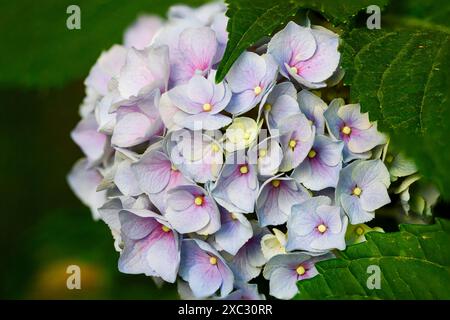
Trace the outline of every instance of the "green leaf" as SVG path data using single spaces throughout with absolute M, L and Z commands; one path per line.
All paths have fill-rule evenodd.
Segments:
M 103 50 L 110 48 L 113 44 L 122 42 L 123 33 L 128 25 L 132 23 L 139 14 L 147 13 L 160 15 L 164 16 L 169 6 L 181 2 L 195 6 L 202 4 L 206 0 L 147 0 L 125 1 L 99 0 L 70 0 L 38 1 L 26 0 L 21 2 L 11 1 L 2 1 L 0 8 L 2 15 L 0 22 L 0 41 L 2 45 L 2 58 L 0 62 L 0 85 L 10 87 L 24 86 L 29 87 L 60 87 L 71 81 L 85 78 L 89 70 Z M 79 5 L 81 12 L 81 30 L 69 30 L 66 26 L 66 21 L 69 16 L 66 12 L 68 5 Z
M 345 24 L 362 9 L 372 5 L 378 5 L 383 8 L 386 5 L 388 0 L 342 0 L 338 1 L 334 0 L 280 0 L 276 1 L 258 0 L 249 1 L 245 0 L 227 0 L 229 5 L 227 15 L 230 19 L 227 28 L 229 35 L 229 41 L 223 58 L 219 66 L 216 76 L 216 81 L 221 81 L 225 76 L 232 65 L 242 52 L 266 36 L 270 35 L 287 22 L 296 14 L 299 9 L 311 9 L 319 12 L 324 15 L 327 19 L 337 24 Z
M 350 246 L 343 252 L 341 258 L 319 262 L 316 266 L 319 273 L 316 277 L 298 282 L 299 292 L 295 299 L 450 299 L 450 251 L 450 221 L 441 219 L 434 225 L 400 225 L 400 232 L 390 233 L 371 232 L 366 235 L 367 241 L 363 243 Z M 379 266 L 381 273 L 380 289 L 369 289 L 367 285 L 368 278 L 374 273 L 366 271 L 370 265 Z
M 342 48 L 342 65 L 348 72 L 343 82 L 351 85 L 351 101 L 361 103 L 362 109 L 369 112 L 372 120 L 378 120 L 380 129 L 390 134 L 392 142 L 407 155 L 415 160 L 421 172 L 424 176 L 437 184 L 446 199 L 450 198 L 450 156 L 446 143 L 450 137 L 450 128 L 448 124 L 450 117 L 449 95 L 450 89 L 450 79 L 448 71 L 450 67 L 450 33 L 434 30 L 405 30 L 388 32 L 379 30 L 356 29 L 343 36 L 344 44 Z

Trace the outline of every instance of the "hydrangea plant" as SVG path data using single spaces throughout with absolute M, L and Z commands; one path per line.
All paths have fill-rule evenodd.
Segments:
M 339 35 L 335 31 L 313 25 L 307 19 L 301 24 L 291 21 L 270 38 L 262 40 L 241 54 L 220 82 L 215 76 L 228 41 L 226 7 L 223 3 L 211 3 L 195 9 L 184 6 L 171 7 L 167 20 L 145 15 L 125 31 L 123 44 L 113 46 L 99 57 L 85 81 L 87 96 L 80 108 L 81 120 L 72 132 L 72 138 L 84 154 L 69 173 L 68 182 L 77 196 L 90 208 L 95 219 L 101 219 L 110 227 L 116 249 L 120 255 L 118 266 L 122 273 L 140 274 L 178 284 L 181 297 L 224 299 L 260 299 L 266 296 L 258 290 L 257 281 L 269 281 L 270 295 L 280 299 L 290 299 L 297 294 L 296 282 L 316 276 L 315 263 L 329 259 L 348 245 L 364 241 L 366 232 L 382 230 L 367 226 L 376 216 L 377 211 L 391 202 L 390 183 L 418 173 L 414 165 L 403 165 L 387 156 L 387 136 L 379 131 L 368 113 L 363 113 L 359 104 L 346 103 L 345 97 L 321 98 L 321 92 L 339 83 L 340 67 Z M 411 182 L 396 188 L 396 192 L 405 195 Z M 404 208 L 408 202 L 406 196 L 401 199 Z

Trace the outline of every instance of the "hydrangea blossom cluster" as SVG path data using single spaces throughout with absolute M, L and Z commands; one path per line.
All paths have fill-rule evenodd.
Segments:
M 86 97 L 80 109 L 81 120 L 72 133 L 72 137 L 86 156 L 77 162 L 68 176 L 69 183 L 76 194 L 92 211 L 94 218 L 103 220 L 111 229 L 116 250 L 120 253 L 118 268 L 122 273 L 143 274 L 169 282 L 178 282 L 181 297 L 197 298 L 264 299 L 254 282 L 257 277 L 270 280 L 270 295 L 282 299 L 292 298 L 297 292 L 296 282 L 316 275 L 315 263 L 333 256 L 333 250 L 345 250 L 348 230 L 357 230 L 360 239 L 369 228 L 362 224 L 374 218 L 375 211 L 390 202 L 387 191 L 391 177 L 377 151 L 387 141 L 366 113 L 362 113 L 358 104 L 347 104 L 340 98 L 327 104 L 317 94 L 317 90 L 331 85 L 341 76 L 338 34 L 319 26 L 302 26 L 291 21 L 260 48 L 242 53 L 222 82 L 216 83 L 215 75 L 227 42 L 225 7 L 222 3 L 213 3 L 195 9 L 184 6 L 171 7 L 166 21 L 154 16 L 143 16 L 125 32 L 124 45 L 115 45 L 101 55 L 86 79 Z

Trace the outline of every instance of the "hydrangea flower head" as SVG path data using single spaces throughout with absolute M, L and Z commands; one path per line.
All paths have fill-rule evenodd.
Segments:
M 268 53 L 272 55 L 279 66 L 281 74 L 287 78 L 293 78 L 300 84 L 309 88 L 319 88 L 327 86 L 325 81 L 332 76 L 338 66 L 340 58 L 340 54 L 338 50 L 339 43 L 339 39 L 337 35 L 330 31 L 320 27 L 302 27 L 291 21 L 287 24 L 285 28 L 273 36 L 268 45 Z

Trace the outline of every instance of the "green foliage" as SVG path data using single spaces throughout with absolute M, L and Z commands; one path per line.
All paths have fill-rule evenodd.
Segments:
M 319 12 L 332 22 L 338 24 L 342 24 L 346 23 L 362 9 L 370 5 L 375 5 L 384 6 L 388 0 L 343 0 L 339 1 L 331 0 L 280 0 L 276 1 L 256 0 L 252 1 L 242 0 L 228 0 L 229 8 L 226 15 L 230 18 L 227 28 L 229 35 L 229 41 L 222 61 L 218 69 L 216 80 L 221 82 L 232 65 L 242 52 L 262 38 L 270 35 L 293 17 L 299 9 L 311 9 Z
M 0 7 L 2 15 L 0 22 L 0 40 L 2 44 L 2 58 L 0 62 L 0 85 L 11 87 L 15 86 L 38 87 L 61 87 L 71 81 L 84 78 L 102 51 L 108 49 L 115 43 L 121 43 L 124 30 L 139 14 L 148 13 L 164 16 L 171 5 L 181 2 L 194 6 L 202 4 L 206 0 L 147 0 L 125 1 L 99 0 L 80 0 L 36 1 L 29 0 L 25 1 L 3 1 Z M 81 8 L 81 30 L 70 30 L 66 28 L 66 21 L 69 16 L 66 12 L 67 6 L 75 4 Z
M 400 225 L 400 232 L 390 233 L 371 232 L 366 235 L 367 241 L 363 243 L 350 246 L 342 253 L 340 258 L 319 262 L 316 266 L 319 272 L 316 277 L 298 282 L 299 292 L 296 299 L 450 299 L 450 251 L 450 220 L 438 220 L 435 225 Z M 367 280 L 372 273 L 368 273 L 367 268 L 371 265 L 379 266 L 381 271 L 381 284 L 380 289 L 368 289 Z
M 362 109 L 369 112 L 372 120 L 378 120 L 380 129 L 390 134 L 394 144 L 415 160 L 424 176 L 435 182 L 445 197 L 450 197 L 450 155 L 445 146 L 450 136 L 450 130 L 448 123 L 450 116 L 449 100 L 450 80 L 448 71 L 450 67 L 450 34 L 437 30 L 421 29 L 423 30 L 375 31 L 364 29 L 355 29 L 343 37 L 344 43 L 342 47 L 342 65 L 347 71 L 344 82 L 351 85 L 351 101 L 361 103 Z

